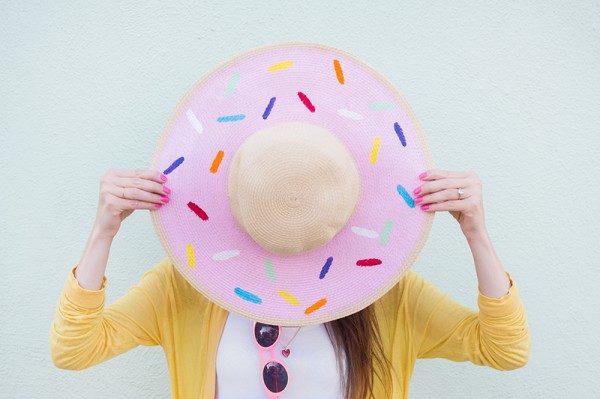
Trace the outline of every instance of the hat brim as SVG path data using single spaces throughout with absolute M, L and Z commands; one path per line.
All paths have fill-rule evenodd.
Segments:
M 193 287 L 219 306 L 257 321 L 287 326 L 296 326 L 323 323 L 352 314 L 371 304 L 391 289 L 414 262 L 425 243 L 435 214 L 421 211 L 414 203 L 410 190 L 420 184 L 418 174 L 434 166 L 426 139 L 410 107 L 398 90 L 370 66 L 341 50 L 317 44 L 285 43 L 260 47 L 241 54 L 220 65 L 200 79 L 182 99 L 169 120 L 159 141 L 151 166 L 168 175 L 168 183 L 172 190 L 170 202 L 151 214 L 154 227 L 164 248 L 178 270 Z M 229 162 L 242 142 L 250 135 L 272 124 L 287 121 L 305 121 L 324 127 L 337 136 L 354 156 L 361 179 L 361 193 L 357 207 L 346 227 L 324 246 L 305 253 L 283 256 L 266 251 L 235 223 L 227 197 L 227 179 Z

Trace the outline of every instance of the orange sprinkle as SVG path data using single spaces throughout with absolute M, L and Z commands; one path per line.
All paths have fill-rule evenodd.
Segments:
M 217 172 L 221 162 L 224 156 L 224 152 L 221 150 L 219 150 L 214 159 L 211 166 L 210 171 L 213 174 Z
M 333 63 L 336 74 L 337 79 L 339 83 L 343 85 L 345 81 L 343 72 L 339 60 L 335 59 L 334 59 Z
M 326 298 L 322 298 L 307 308 L 306 309 L 304 312 L 307 316 L 308 315 L 317 310 L 326 304 L 327 302 Z

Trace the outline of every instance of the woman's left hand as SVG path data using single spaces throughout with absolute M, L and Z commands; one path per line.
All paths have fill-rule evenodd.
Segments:
M 485 225 L 482 194 L 482 184 L 480 179 L 474 171 L 457 172 L 435 169 L 430 169 L 418 176 L 424 183 L 412 191 L 415 195 L 415 204 L 419 205 L 423 211 L 431 212 L 440 211 L 448 211 L 459 223 L 464 235 L 468 238 L 486 231 Z M 458 188 L 462 188 L 462 193 L 459 200 Z

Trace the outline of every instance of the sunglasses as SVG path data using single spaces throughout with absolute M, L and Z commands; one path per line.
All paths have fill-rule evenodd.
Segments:
M 275 355 L 274 346 L 279 340 L 281 334 L 278 326 L 254 322 L 254 334 L 255 342 L 259 350 L 261 365 L 263 367 L 262 374 L 263 383 L 269 399 L 277 399 L 282 392 L 284 391 L 288 384 L 288 374 L 286 369 L 283 364 L 276 360 Z

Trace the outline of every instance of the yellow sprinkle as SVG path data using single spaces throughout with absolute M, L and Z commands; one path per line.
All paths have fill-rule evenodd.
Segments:
M 294 306 L 298 306 L 299 304 L 299 300 L 293 295 L 284 290 L 278 290 L 278 294 L 284 299 L 292 305 Z
M 276 72 L 288 69 L 293 66 L 293 61 L 289 60 L 285 61 L 283 61 L 272 65 L 267 68 L 268 73 L 269 72 Z
M 191 243 L 188 243 L 187 246 L 187 258 L 189 267 L 192 269 L 195 267 L 195 256 L 194 249 Z
M 376 163 L 378 156 L 381 139 L 380 137 L 375 137 L 373 143 L 372 149 L 370 157 L 370 163 L 374 165 Z

